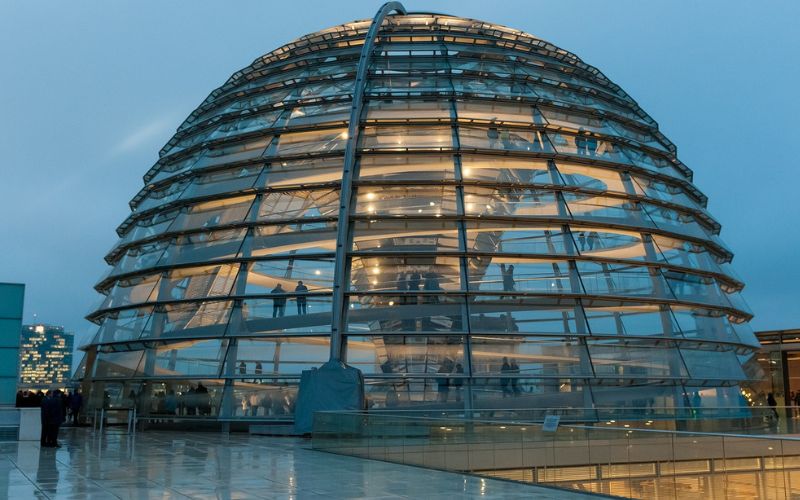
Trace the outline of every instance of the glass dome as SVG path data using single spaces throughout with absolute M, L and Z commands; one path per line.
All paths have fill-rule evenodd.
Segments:
M 310 34 L 257 59 L 217 89 L 184 121 L 147 174 L 106 260 L 112 268 L 97 285 L 103 301 L 88 317 L 100 326 L 87 351 L 84 384 L 90 391 L 89 406 L 139 404 L 139 411 L 231 419 L 282 419 L 292 414 L 301 371 L 338 358 L 363 371 L 370 408 L 460 408 L 738 406 L 738 385 L 750 377 L 743 367 L 758 345 L 747 323 L 751 316 L 738 294 L 743 285 L 727 266 L 733 255 L 718 237 L 720 226 L 706 210 L 706 198 L 692 183 L 692 172 L 676 158 L 676 147 L 659 132 L 657 124 L 618 86 L 576 56 L 529 34 L 484 22 L 439 14 L 388 15 L 383 22 L 357 21 Z

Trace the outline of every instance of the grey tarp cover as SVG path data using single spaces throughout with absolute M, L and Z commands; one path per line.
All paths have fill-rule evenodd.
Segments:
M 364 387 L 363 376 L 360 370 L 338 361 L 329 361 L 317 369 L 303 370 L 295 408 L 295 433 L 306 434 L 312 432 L 314 412 L 319 411 L 344 410 L 362 410 L 364 406 Z

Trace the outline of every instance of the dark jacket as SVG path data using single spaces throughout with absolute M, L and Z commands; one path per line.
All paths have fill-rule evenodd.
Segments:
M 63 405 L 60 396 L 48 396 L 43 399 L 41 407 L 42 417 L 42 423 L 46 425 L 59 425 L 64 422 L 64 416 Z

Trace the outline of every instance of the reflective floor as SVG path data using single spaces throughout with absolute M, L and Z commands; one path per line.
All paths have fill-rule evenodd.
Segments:
M 207 498 L 230 499 L 263 498 L 269 499 L 338 498 L 426 498 L 452 496 L 460 498 L 579 499 L 596 497 L 561 490 L 329 454 L 310 450 L 310 442 L 299 439 L 213 433 L 140 432 L 135 439 L 112 430 L 101 436 L 90 429 L 62 429 L 61 449 L 40 449 L 38 442 L 0 443 L 0 498 L 20 499 L 37 498 L 117 498 L 130 499 Z

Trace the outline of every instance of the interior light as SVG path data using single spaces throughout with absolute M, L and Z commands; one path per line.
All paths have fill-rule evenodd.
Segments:
M 348 138 L 348 131 L 345 130 L 340 134 L 341 138 L 346 139 Z
M 422 211 L 422 209 L 418 209 L 418 213 L 421 213 Z
M 367 199 L 371 200 L 374 199 L 375 195 L 375 193 L 371 192 L 366 194 Z
M 315 275 L 321 275 L 321 271 L 319 270 L 315 270 Z
M 433 201 L 429 202 L 430 207 L 431 206 L 435 206 L 435 202 L 431 202 Z
M 389 301 L 389 306 L 393 306 L 394 305 L 394 301 Z
M 469 168 L 465 168 L 461 170 L 463 171 L 462 172 L 463 176 L 469 176 L 471 173 L 471 169 Z

